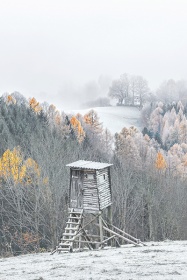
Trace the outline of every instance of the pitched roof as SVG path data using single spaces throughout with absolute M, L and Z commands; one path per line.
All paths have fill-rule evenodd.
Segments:
M 96 162 L 90 161 L 81 160 L 65 165 L 69 167 L 72 167 L 80 169 L 91 169 L 98 170 L 103 169 L 107 167 L 114 165 L 112 164 L 106 163 Z

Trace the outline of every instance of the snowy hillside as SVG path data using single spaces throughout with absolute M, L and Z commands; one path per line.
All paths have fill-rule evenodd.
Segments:
M 140 129 L 141 128 L 140 117 L 140 112 L 138 108 L 134 107 L 128 107 L 112 106 L 110 107 L 100 107 L 88 109 L 80 110 L 74 110 L 66 112 L 67 113 L 71 114 L 75 114 L 79 113 L 83 115 L 87 113 L 88 113 L 88 111 L 92 109 L 96 111 L 103 125 L 103 127 L 109 129 L 112 134 L 115 134 L 116 132 L 120 132 L 123 127 L 126 127 L 135 126 Z
M 165 242 L 155 242 L 153 243 L 149 242 L 146 247 L 135 247 L 130 245 L 126 245 L 120 248 L 113 248 L 100 250 L 79 252 L 80 253 L 66 253 L 50 255 L 50 253 L 23 255 L 22 256 L 0 259 L 0 280 L 51 280 L 55 279 L 64 280 L 68 279 L 73 280 L 131 280 L 187 280 L 187 241 L 167 241 Z

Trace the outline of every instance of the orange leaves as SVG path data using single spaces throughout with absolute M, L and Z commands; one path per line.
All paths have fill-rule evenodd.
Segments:
M 30 99 L 29 102 L 30 107 L 32 108 L 35 113 L 39 113 L 42 109 L 39 103 L 39 101 L 38 103 L 34 97 Z
M 73 116 L 70 121 L 71 124 L 76 134 L 77 138 L 80 144 L 84 139 L 85 137 L 85 133 L 82 126 L 81 125 L 80 121 L 74 116 Z
M 16 104 L 16 100 L 11 96 L 13 95 L 7 95 L 6 103 L 9 105 L 10 104 Z
M 87 114 L 84 116 L 84 120 L 86 124 L 92 124 L 92 119 L 90 115 L 88 114 Z
M 156 168 L 160 170 L 165 169 L 167 166 L 166 162 L 163 156 L 159 151 L 157 154 L 157 156 L 155 164 Z
M 25 246 L 39 242 L 39 238 L 38 235 L 27 232 L 26 233 L 22 233 L 22 236 Z
M 99 118 L 97 112 L 93 110 L 91 110 L 86 114 L 84 116 L 84 122 L 91 127 L 92 131 L 97 133 L 101 133 L 103 129 L 102 130 L 102 125 L 99 121 Z
M 84 115 L 84 119 L 85 123 L 90 125 L 94 127 L 97 127 L 101 125 L 99 122 L 99 118 L 97 112 L 93 110 L 91 110 L 86 114 Z
M 76 118 L 77 117 L 73 116 L 70 121 L 70 122 L 74 128 L 75 127 L 78 126 L 79 122 L 80 123 Z

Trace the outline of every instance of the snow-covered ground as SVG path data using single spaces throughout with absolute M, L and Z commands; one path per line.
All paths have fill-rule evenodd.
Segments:
M 0 259 L 0 280 L 52 280 L 56 279 L 65 280 L 108 280 L 159 280 L 187 280 L 187 241 L 167 241 L 163 242 L 148 242 L 146 247 L 135 247 L 132 245 L 125 245 L 119 248 L 106 248 L 102 250 L 86 251 L 75 253 L 65 253 L 50 255 L 50 253 L 46 253 L 25 255 L 3 259 Z
M 120 132 L 123 127 L 125 127 L 129 128 L 130 126 L 134 126 L 138 128 L 142 127 L 141 126 L 140 119 L 140 114 L 141 114 L 140 110 L 136 107 L 115 106 L 112 106 L 108 107 L 103 107 L 91 108 L 97 112 L 101 122 L 103 125 L 103 127 L 109 129 L 112 134 L 115 134 L 116 132 Z M 71 114 L 75 114 L 79 113 L 83 115 L 89 112 L 90 109 L 86 109 L 82 110 L 76 110 L 68 111 L 65 113 Z

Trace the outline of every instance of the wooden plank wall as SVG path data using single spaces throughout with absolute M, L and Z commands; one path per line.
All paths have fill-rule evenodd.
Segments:
M 83 181 L 83 187 L 84 191 L 83 200 L 83 207 L 86 211 L 87 210 L 99 211 L 99 202 L 97 186 L 96 174 L 95 170 L 92 171 L 88 170 L 84 170 L 84 175 L 85 175 L 86 173 L 88 177 L 87 178 L 84 176 Z
M 101 210 L 107 207 L 112 204 L 111 194 L 110 185 L 109 186 L 110 182 L 109 177 L 108 170 L 106 167 L 105 169 L 99 170 L 96 172 L 97 176 L 97 182 L 99 198 L 100 210 Z M 105 179 L 104 177 L 105 175 Z

